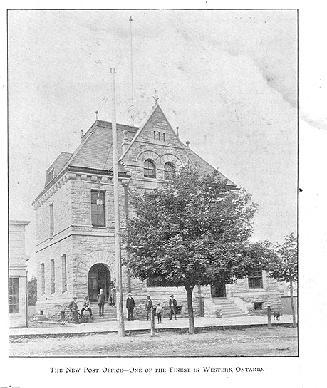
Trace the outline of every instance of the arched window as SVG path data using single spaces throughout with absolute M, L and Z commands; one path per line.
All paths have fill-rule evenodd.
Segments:
M 148 177 L 155 178 L 156 176 L 156 169 L 155 165 L 153 161 L 149 159 L 146 159 L 144 163 L 144 177 Z
M 164 178 L 167 180 L 172 179 L 175 175 L 175 168 L 174 164 L 170 162 L 166 162 L 164 166 Z

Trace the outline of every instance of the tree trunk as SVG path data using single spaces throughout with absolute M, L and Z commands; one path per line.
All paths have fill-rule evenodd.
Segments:
M 293 286 L 293 282 L 294 281 L 290 280 L 290 290 L 291 304 L 291 308 L 293 319 L 293 327 L 296 327 L 296 315 L 294 303 Z
M 189 332 L 190 334 L 194 334 L 194 315 L 193 310 L 192 299 L 193 287 L 187 286 L 185 286 L 185 287 L 187 294 L 187 301 L 189 320 Z

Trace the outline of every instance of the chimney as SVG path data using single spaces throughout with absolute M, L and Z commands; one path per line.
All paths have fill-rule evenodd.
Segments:
M 176 134 L 179 139 L 179 128 L 177 125 L 176 130 Z

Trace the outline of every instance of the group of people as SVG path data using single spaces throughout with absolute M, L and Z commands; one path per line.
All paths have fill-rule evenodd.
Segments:
M 151 314 L 151 310 L 153 314 L 157 316 L 157 320 L 160 324 L 162 321 L 163 308 L 160 302 L 155 306 L 154 306 L 152 301 L 150 295 L 148 295 L 145 303 L 146 315 L 148 321 Z M 173 316 L 177 319 L 176 315 L 177 313 L 177 302 L 173 295 L 170 295 L 169 304 L 170 313 L 169 314 L 170 319 L 171 321 Z
M 145 303 L 146 317 L 147 321 L 151 317 L 151 313 L 157 317 L 158 324 L 162 322 L 163 308 L 160 302 L 155 306 L 154 305 L 150 295 L 148 295 Z M 135 300 L 129 292 L 126 302 L 127 316 L 128 321 L 134 320 L 134 316 Z M 177 302 L 173 295 L 170 295 L 169 304 L 169 316 L 172 321 L 173 315 L 176 320 L 177 308 Z M 100 290 L 97 299 L 99 310 L 99 316 L 102 317 L 104 316 L 105 295 L 102 288 Z M 83 319 L 84 312 L 88 310 L 91 320 L 93 317 L 92 310 L 91 310 L 89 298 L 87 295 L 84 300 L 80 315 Z M 68 306 L 73 314 L 73 319 L 78 322 L 78 306 L 76 300 L 78 298 L 74 297 L 72 302 Z

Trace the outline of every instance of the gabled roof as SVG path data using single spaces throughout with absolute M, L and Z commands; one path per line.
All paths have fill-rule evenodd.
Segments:
M 113 148 L 112 139 L 112 123 L 101 120 L 96 120 L 86 133 L 82 137 L 81 143 L 73 154 L 66 152 L 61 153 L 56 160 L 52 164 L 47 171 L 53 168 L 53 172 L 52 179 L 47 180 L 44 188 L 37 198 L 43 193 L 63 174 L 65 170 L 76 171 L 96 172 L 105 174 L 112 171 Z M 157 102 L 152 109 L 151 113 L 139 128 L 134 126 L 117 124 L 117 139 L 118 147 L 119 169 L 120 173 L 126 174 L 124 166 L 124 158 L 127 154 L 142 132 L 147 126 L 154 116 L 159 114 L 169 127 L 173 131 L 160 106 Z M 179 140 L 176 134 L 176 139 L 186 154 L 189 160 L 202 172 L 209 172 L 216 169 L 198 155 L 187 146 Z M 129 145 L 123 154 L 123 145 L 124 132 L 127 134 Z M 234 184 L 218 171 L 219 175 L 231 185 L 235 185 Z

